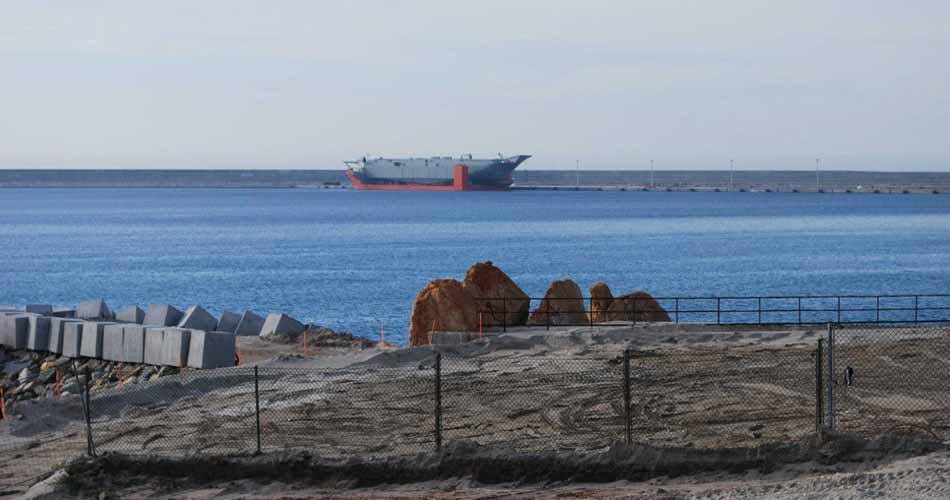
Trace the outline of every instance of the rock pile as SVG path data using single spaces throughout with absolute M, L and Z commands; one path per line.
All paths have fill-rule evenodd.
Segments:
M 540 304 L 529 317 L 530 299 L 514 281 L 490 262 L 476 264 L 469 269 L 463 281 L 451 279 L 437 279 L 429 282 L 417 295 L 414 301 L 410 321 L 410 346 L 431 344 L 431 336 L 437 332 L 477 332 L 481 327 L 533 325 L 580 325 L 615 321 L 660 322 L 670 321 L 670 317 L 659 303 L 646 292 L 638 291 L 615 298 L 607 284 L 599 281 L 590 288 L 590 301 L 588 310 L 580 287 L 570 279 L 556 281 L 551 284 Z

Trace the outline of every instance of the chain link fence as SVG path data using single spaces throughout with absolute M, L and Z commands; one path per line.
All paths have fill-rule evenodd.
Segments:
M 244 367 L 188 372 L 112 389 L 92 389 L 88 407 L 82 394 L 25 403 L 16 411 L 24 417 L 5 419 L 0 434 L 0 488 L 35 480 L 81 454 L 115 452 L 173 457 L 194 455 L 223 456 L 305 450 L 327 458 L 405 457 L 435 451 L 450 443 L 469 443 L 523 452 L 604 450 L 614 443 L 644 444 L 659 448 L 749 448 L 804 439 L 827 427 L 872 438 L 898 432 L 950 440 L 950 380 L 943 376 L 950 364 L 950 331 L 945 327 L 845 327 L 824 330 L 807 341 L 788 342 L 703 344 L 573 357 L 527 353 L 464 357 L 422 351 L 411 363 L 367 363 L 336 370 L 274 366 Z

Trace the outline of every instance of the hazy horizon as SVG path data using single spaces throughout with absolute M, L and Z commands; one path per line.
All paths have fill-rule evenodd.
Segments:
M 904 5 L 878 1 L 811 2 L 771 5 L 755 2 L 482 2 L 471 4 L 419 1 L 395 3 L 369 0 L 360 2 L 282 2 L 278 4 L 237 1 L 137 3 L 96 1 L 73 4 L 6 3 L 0 33 L 0 60 L 6 71 L 0 82 L 0 168 L 263 169 L 341 169 L 343 160 L 364 156 L 397 156 L 533 154 L 522 170 L 574 169 L 576 159 L 584 170 L 645 170 L 653 158 L 657 170 L 728 170 L 732 158 L 737 170 L 813 170 L 818 156 L 823 170 L 948 171 L 950 156 L 945 137 L 950 127 L 950 71 L 946 62 L 950 38 L 944 26 L 950 4 L 930 0 Z

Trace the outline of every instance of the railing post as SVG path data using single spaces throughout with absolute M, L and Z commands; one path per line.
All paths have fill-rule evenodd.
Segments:
M 762 299 L 761 297 L 757 297 L 757 309 L 758 317 L 757 322 L 760 326 L 762 322 Z
M 717 312 L 716 310 L 717 316 L 717 325 L 720 324 L 721 316 L 721 298 L 717 298 Z
M 434 410 L 435 416 L 435 438 L 436 452 L 441 451 L 442 445 L 442 425 L 441 372 L 441 353 L 436 353 L 435 356 L 435 406 Z
M 550 300 L 546 301 L 546 309 L 545 313 L 546 319 L 546 330 L 550 330 Z
M 835 345 L 834 338 L 834 326 L 829 322 L 827 328 L 827 353 L 828 361 L 827 366 L 828 370 L 827 377 L 827 395 L 828 399 L 827 412 L 827 419 L 828 429 L 833 432 L 835 428 L 834 385 L 835 384 L 834 375 L 834 349 Z
M 679 298 L 675 298 L 675 323 L 679 324 Z
M 91 385 L 91 374 L 88 365 L 85 370 L 84 395 L 84 410 L 86 425 L 87 448 L 87 452 L 90 457 L 96 456 L 91 424 L 91 397 L 90 393 Z
M 254 378 L 255 400 L 256 430 L 256 454 L 262 454 L 261 437 L 260 403 L 259 398 L 259 379 L 258 366 L 254 365 Z
M 632 427 L 631 404 L 630 363 L 631 352 L 630 349 L 625 349 L 624 352 L 623 366 L 624 412 L 625 442 L 628 446 L 632 444 Z
M 503 328 L 503 332 L 507 332 L 507 306 L 506 308 L 507 299 L 503 297 L 502 302 L 502 316 Z
M 799 326 L 802 322 L 802 314 L 801 301 L 801 297 L 797 297 L 798 321 Z
M 815 370 L 816 392 L 816 432 L 820 433 L 823 426 L 823 376 L 822 372 L 823 362 L 823 339 L 818 338 L 817 342 Z

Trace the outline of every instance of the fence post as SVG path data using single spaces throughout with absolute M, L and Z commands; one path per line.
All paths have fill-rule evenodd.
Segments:
M 828 361 L 827 366 L 828 370 L 827 377 L 827 395 L 828 399 L 827 412 L 827 426 L 830 431 L 835 431 L 834 386 L 835 382 L 834 377 L 834 349 L 835 345 L 834 338 L 834 326 L 829 322 L 827 328 L 827 353 Z
M 254 377 L 255 399 L 256 430 L 256 446 L 257 444 L 256 453 L 258 455 L 262 453 L 261 438 L 260 408 L 259 397 L 259 379 L 258 366 L 254 365 Z
M 436 450 L 437 452 L 441 451 L 442 443 L 442 420 L 441 379 L 441 353 L 435 353 L 435 406 L 434 410 L 435 416 L 435 438 Z
M 630 409 L 631 403 L 630 372 L 630 349 L 625 349 L 624 352 L 623 366 L 624 388 L 624 403 L 625 441 L 628 446 L 632 444 L 632 418 Z
M 503 328 L 503 332 L 507 332 L 507 306 L 506 308 L 507 299 L 503 297 L 502 302 L 502 314 Z
M 85 370 L 85 381 L 83 385 L 84 398 L 82 398 L 86 423 L 87 451 L 88 455 L 92 457 L 96 456 L 95 451 L 94 442 L 91 425 L 91 398 L 90 394 L 91 378 L 91 374 L 88 365 Z
M 823 339 L 818 338 L 817 342 L 815 371 L 816 391 L 816 432 L 820 433 L 822 431 L 823 423 L 823 375 L 822 371 L 823 363 Z
M 546 319 L 546 330 L 550 330 L 550 300 L 546 302 L 546 309 L 545 313 Z

